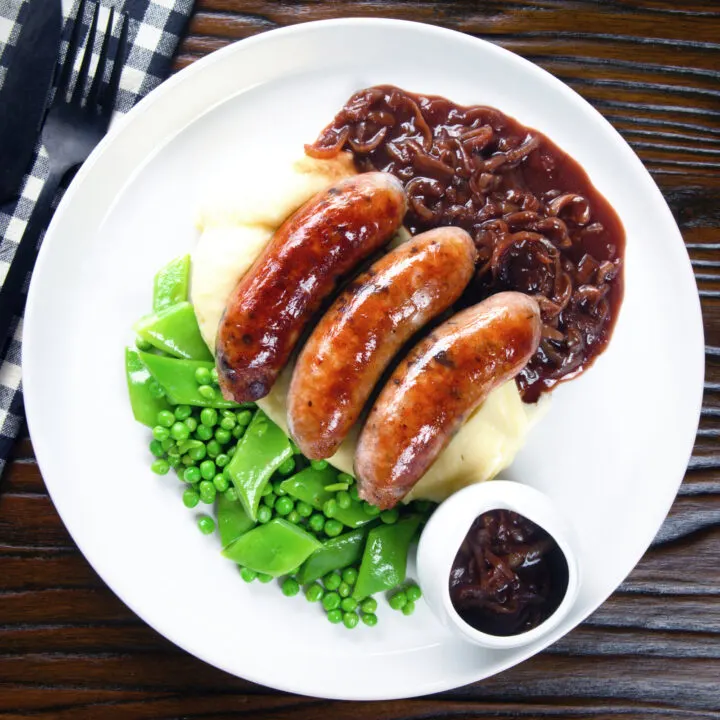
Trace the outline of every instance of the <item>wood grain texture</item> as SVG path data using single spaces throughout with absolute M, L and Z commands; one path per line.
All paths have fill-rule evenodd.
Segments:
M 419 718 L 586 718 L 594 720 L 617 718 L 720 719 L 720 6 L 719 0 L 436 0 L 342 0 L 331 2 L 292 0 L 200 0 L 174 64 L 177 70 L 227 43 L 287 24 L 343 16 L 390 17 L 431 22 L 495 42 L 534 61 L 568 83 L 610 120 L 643 160 L 664 194 L 683 233 L 697 278 L 704 316 L 707 351 L 706 389 L 699 432 L 687 475 L 670 514 L 651 549 L 618 591 L 584 624 L 540 656 L 487 681 L 433 697 L 377 704 L 327 702 L 278 693 L 217 671 L 174 647 L 143 623 L 110 592 L 79 553 L 51 504 L 27 439 L 22 440 L 0 487 L 0 718 L 107 718 L 111 720 L 170 717 L 307 719 L 321 716 L 387 720 Z

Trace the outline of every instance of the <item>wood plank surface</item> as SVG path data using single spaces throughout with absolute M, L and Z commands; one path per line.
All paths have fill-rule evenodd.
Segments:
M 13 460 L 0 484 L 0 718 L 214 718 L 261 717 L 300 720 L 322 717 L 391 720 L 418 718 L 669 718 L 720 718 L 720 1 L 716 0 L 355 0 L 199 0 L 174 64 L 177 70 L 230 42 L 293 23 L 347 16 L 400 18 L 434 23 L 495 42 L 546 68 L 590 101 L 618 129 L 642 159 L 663 192 L 682 231 L 695 270 L 704 316 L 707 352 L 706 389 L 699 432 L 687 475 L 671 512 L 650 550 L 620 588 L 588 621 L 540 656 L 484 682 L 432 697 L 383 703 L 335 703 L 279 693 L 225 674 L 178 650 L 138 619 L 106 587 L 77 550 L 48 497 L 27 437 L 18 443 Z

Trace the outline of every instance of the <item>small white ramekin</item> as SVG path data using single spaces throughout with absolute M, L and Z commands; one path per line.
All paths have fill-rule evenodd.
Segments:
M 420 586 L 429 605 L 439 619 L 465 639 L 485 647 L 497 649 L 508 649 L 530 644 L 554 628 L 568 613 L 576 600 L 580 583 L 579 570 L 574 549 L 574 535 L 569 522 L 560 515 L 550 499 L 540 491 L 520 483 L 501 480 L 493 480 L 467 487 L 455 493 L 438 507 L 423 530 L 418 547 L 417 566 Z M 474 520 L 483 513 L 499 509 L 513 511 L 525 517 L 545 530 L 555 541 L 566 559 L 568 570 L 568 581 L 565 595 L 556 610 L 544 621 L 533 629 L 512 636 L 498 636 L 479 631 L 463 620 L 452 604 L 449 589 L 450 572 L 458 550 Z

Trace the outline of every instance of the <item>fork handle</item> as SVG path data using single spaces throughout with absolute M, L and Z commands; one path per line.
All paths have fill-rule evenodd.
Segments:
M 67 169 L 55 168 L 51 165 L 48 177 L 45 181 L 14 255 L 4 282 L 0 288 L 0 347 L 4 349 L 0 359 L 5 355 L 10 327 L 14 316 L 20 317 L 24 311 L 26 296 L 22 291 L 29 272 L 33 271 L 39 248 L 39 240 L 52 215 L 52 203 Z

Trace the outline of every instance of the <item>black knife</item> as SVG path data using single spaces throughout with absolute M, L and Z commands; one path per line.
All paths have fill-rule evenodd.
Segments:
M 9 48 L 9 66 L 0 93 L 0 203 L 6 202 L 18 194 L 23 176 L 28 170 L 39 133 L 58 55 L 62 24 L 62 11 L 61 0 L 29 0 L 25 4 L 21 29 L 15 48 Z

